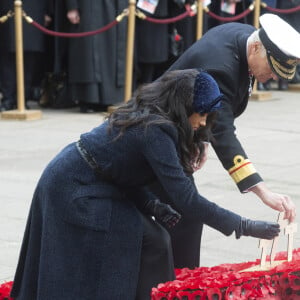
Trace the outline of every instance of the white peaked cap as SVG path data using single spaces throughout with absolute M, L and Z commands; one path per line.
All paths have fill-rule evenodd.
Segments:
M 268 61 L 270 66 L 275 74 L 280 78 L 289 80 L 293 78 L 295 74 L 296 70 L 296 66 L 300 63 L 300 33 L 298 32 L 290 25 L 285 21 L 276 15 L 267 13 L 263 15 L 259 18 L 261 26 L 261 28 L 259 31 L 259 36 L 264 47 L 266 48 Z

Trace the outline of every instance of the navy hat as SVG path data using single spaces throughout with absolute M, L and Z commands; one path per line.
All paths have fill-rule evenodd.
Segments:
M 295 30 L 292 26 L 276 15 L 272 14 L 263 14 L 259 19 L 260 23 L 262 27 L 259 31 L 259 35 L 260 39 L 266 50 L 267 54 L 267 58 L 270 66 L 273 72 L 280 78 L 287 80 L 291 80 L 294 76 L 296 71 L 296 67 L 300 62 L 300 33 Z
M 197 74 L 194 85 L 194 89 L 193 106 L 195 111 L 200 114 L 207 113 L 218 110 L 221 106 L 221 100 L 223 96 L 220 92 L 219 88 L 216 82 L 211 75 L 203 71 L 202 71 Z

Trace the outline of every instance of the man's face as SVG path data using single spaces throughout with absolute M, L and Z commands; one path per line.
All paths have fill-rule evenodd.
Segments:
M 259 42 L 255 42 L 249 46 L 248 53 L 248 63 L 250 70 L 254 76 L 259 82 L 263 83 L 269 80 L 270 79 L 278 80 L 278 78 L 272 71 L 270 66 L 269 65 L 267 57 L 263 52 L 262 50 L 262 46 Z

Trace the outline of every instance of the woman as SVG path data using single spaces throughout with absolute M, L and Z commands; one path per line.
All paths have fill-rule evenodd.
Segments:
M 169 225 L 173 225 L 180 217 L 169 207 L 159 203 L 147 190 L 148 185 L 158 181 L 171 200 L 173 208 L 177 210 L 183 218 L 195 218 L 227 235 L 236 232 L 236 236 L 247 235 L 271 239 L 279 233 L 278 223 L 258 222 L 247 220 L 210 202 L 199 195 L 191 178 L 194 162 L 200 163 L 204 147 L 197 136 L 206 136 L 205 131 L 194 133 L 201 127 L 205 127 L 207 118 L 210 113 L 220 108 L 221 95 L 215 81 L 207 73 L 193 69 L 167 73 L 156 81 L 141 87 L 131 101 L 118 109 L 102 124 L 91 131 L 82 135 L 79 142 L 70 144 L 57 155 L 46 168 L 37 186 L 33 199 L 12 292 L 12 296 L 22 300 L 85 299 L 121 300 L 149 299 L 151 287 L 174 278 L 172 255 L 169 235 L 164 228 L 150 217 L 154 215 Z

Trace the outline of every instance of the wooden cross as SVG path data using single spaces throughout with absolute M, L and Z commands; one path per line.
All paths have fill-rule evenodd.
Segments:
M 297 225 L 296 223 L 292 223 L 287 226 L 286 225 L 285 231 L 285 235 L 288 235 L 288 250 L 287 248 L 288 256 L 288 261 L 292 261 L 293 242 L 293 240 L 295 231 L 296 233 L 297 231 Z
M 288 223 L 288 220 L 284 219 L 284 212 L 280 212 L 277 221 L 280 226 L 281 233 L 284 229 L 284 234 L 289 236 L 288 237 L 287 251 L 288 255 L 288 261 L 292 261 L 293 243 L 294 233 L 297 232 L 297 224 L 295 223 Z M 261 260 L 260 264 L 261 268 L 265 267 L 266 261 L 266 255 L 267 257 L 266 248 L 270 245 L 268 240 L 260 240 L 259 247 L 262 248 Z M 270 257 L 270 267 L 275 266 L 275 256 L 276 254 L 279 237 L 280 236 L 276 236 L 271 242 L 272 243 Z
M 275 261 L 275 257 L 279 236 L 278 236 L 271 240 L 259 239 L 259 248 L 261 248 L 261 257 L 260 264 L 247 269 L 240 271 L 243 272 L 247 272 L 270 269 L 284 262 L 285 261 Z M 297 223 L 288 223 L 288 220 L 284 219 L 284 212 L 279 213 L 277 221 L 280 226 L 280 230 L 286 234 L 284 235 L 288 235 L 288 261 L 292 261 L 293 241 L 294 233 L 297 232 Z M 266 261 L 268 250 L 271 246 L 270 260 L 270 264 L 266 265 Z
M 260 239 L 259 242 L 259 248 L 261 248 L 262 249 L 261 254 L 260 266 L 261 268 L 265 268 L 266 264 L 267 251 L 270 247 L 273 240 Z
M 272 266 L 274 264 L 276 252 L 277 251 L 277 247 L 279 238 L 279 236 L 278 236 L 274 238 L 272 244 L 270 256 L 270 265 Z M 288 226 L 288 220 L 284 219 L 284 212 L 280 212 L 278 215 L 277 222 L 280 226 L 280 229 L 281 231 Z

